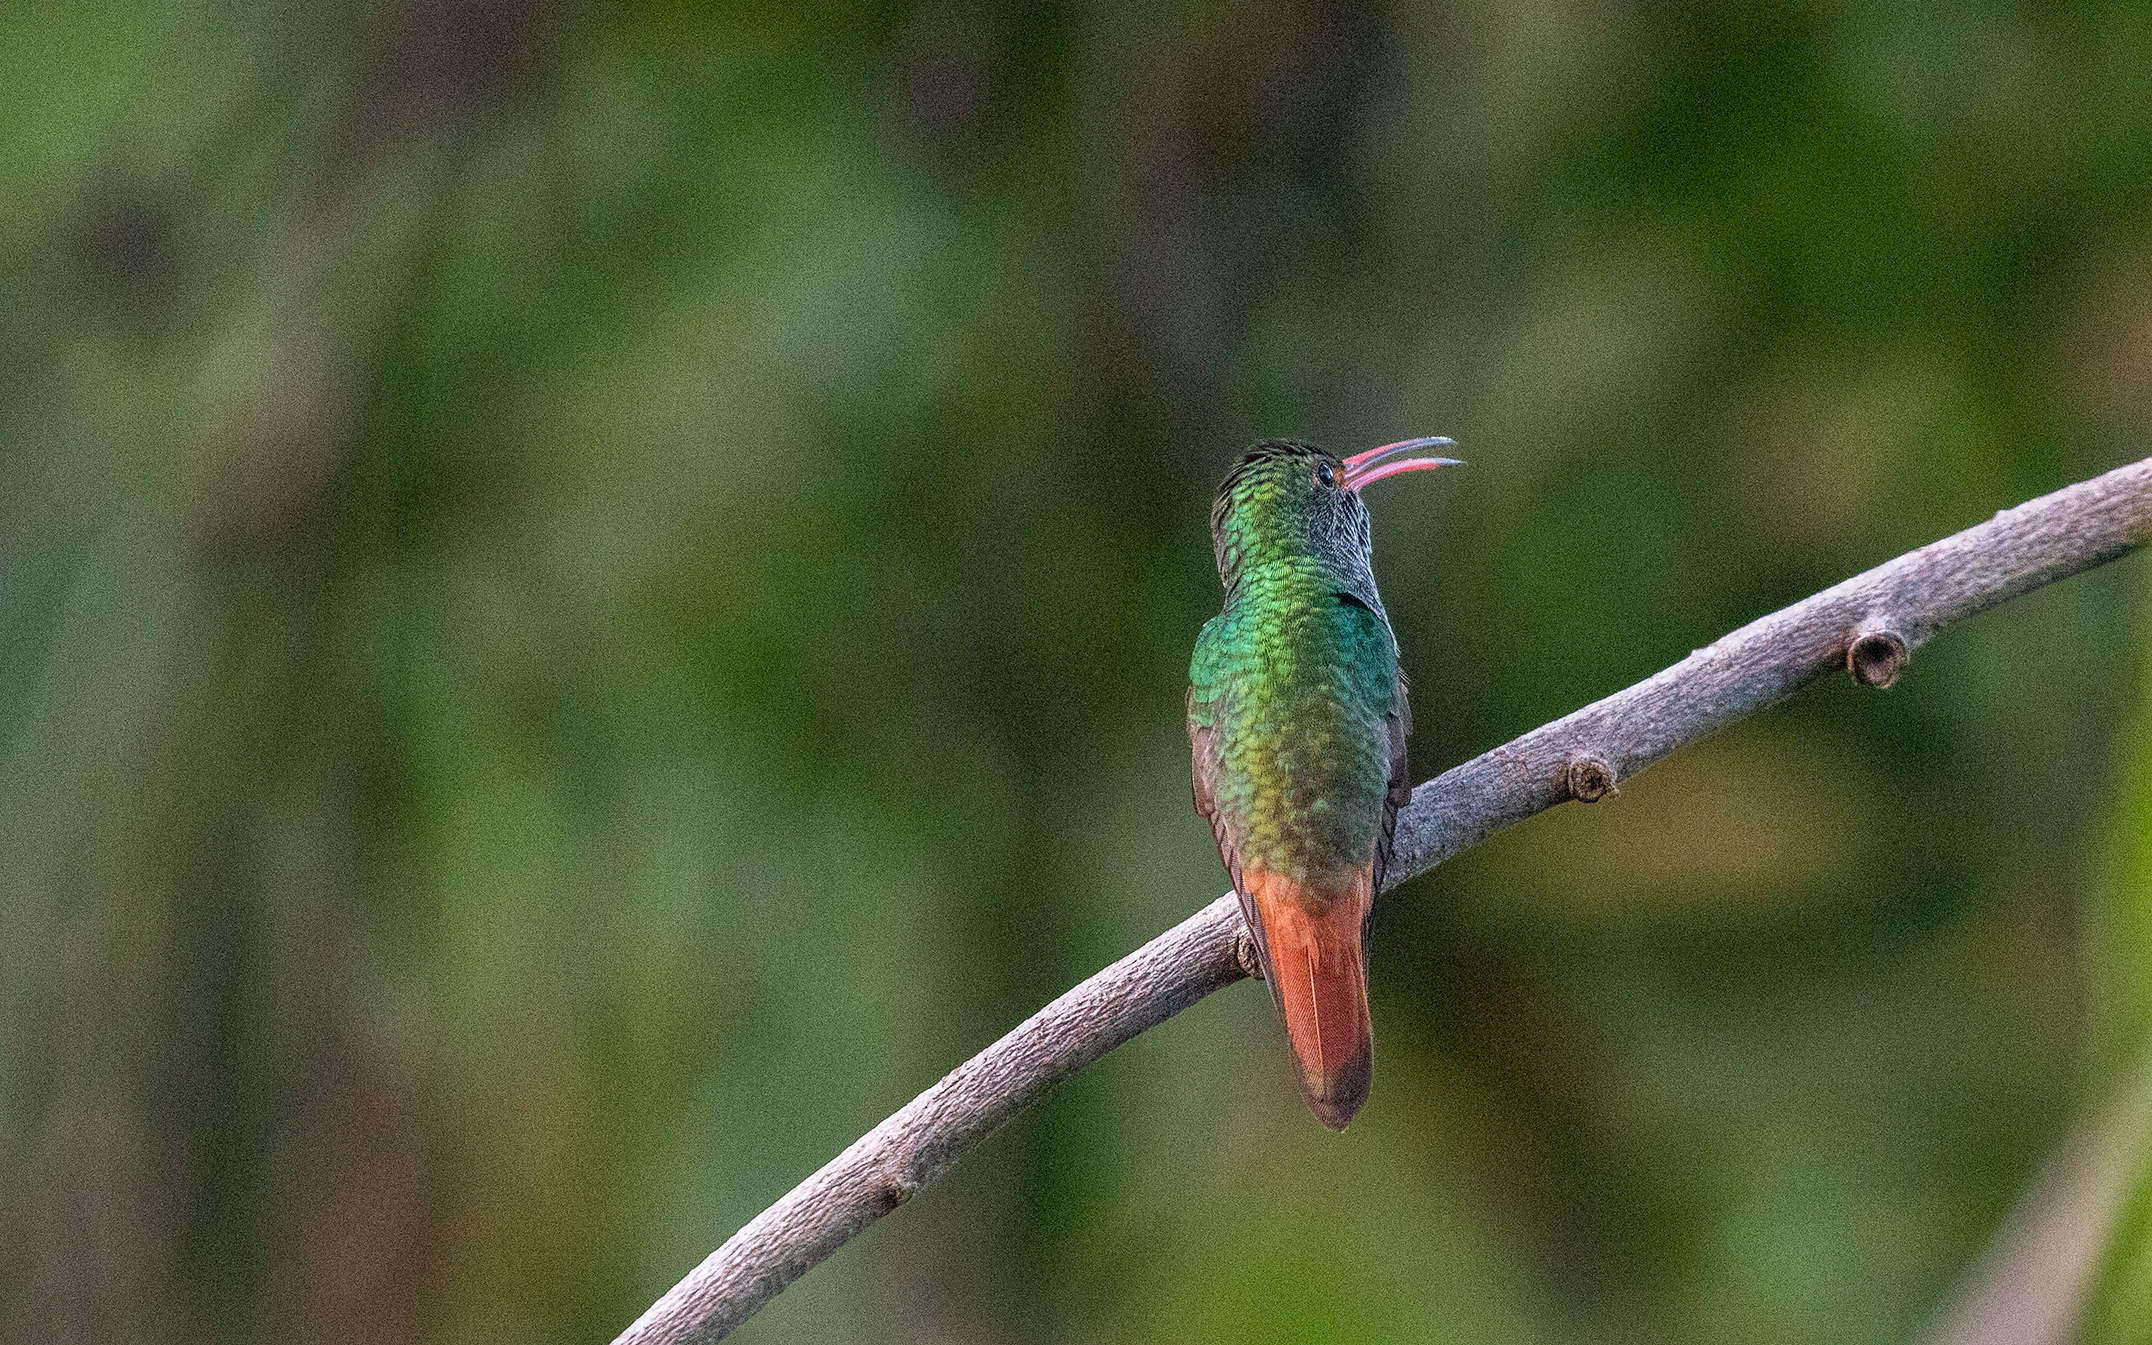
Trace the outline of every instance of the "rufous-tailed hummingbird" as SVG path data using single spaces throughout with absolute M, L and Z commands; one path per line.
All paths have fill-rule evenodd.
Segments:
M 1210 822 L 1291 1044 L 1307 1100 L 1324 1124 L 1341 1130 L 1366 1101 L 1371 1082 L 1371 1025 L 1366 992 L 1367 943 L 1374 901 L 1389 860 L 1398 810 L 1411 797 L 1405 749 L 1410 717 L 1397 647 L 1372 574 L 1369 518 L 1359 490 L 1376 480 L 1407 471 L 1457 464 L 1452 458 L 1404 456 L 1451 440 L 1421 437 L 1341 458 L 1312 445 L 1278 440 L 1260 444 L 1240 459 L 1219 486 L 1210 517 L 1216 561 L 1226 592 L 1224 611 L 1205 624 L 1192 656 L 1187 706 L 1196 807 Z

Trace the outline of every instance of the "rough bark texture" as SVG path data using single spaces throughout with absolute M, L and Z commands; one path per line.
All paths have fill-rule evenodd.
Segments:
M 2114 559 L 2152 539 L 2152 458 L 1998 513 L 1992 520 L 1921 548 L 1730 633 L 1649 679 L 1509 742 L 1419 786 L 1401 815 L 1386 888 L 1412 878 L 1503 828 L 1566 800 L 1592 801 L 1675 749 L 1786 697 L 1826 673 L 1843 669 L 1865 685 L 1889 686 L 1913 651 L 1942 628 L 2048 583 Z M 738 1231 L 617 1338 L 616 1345 L 678 1345 L 719 1340 L 779 1291 L 953 1164 L 962 1154 L 1065 1078 L 1120 1044 L 1246 974 L 1236 900 L 1228 894 L 1061 996 L 880 1124 Z

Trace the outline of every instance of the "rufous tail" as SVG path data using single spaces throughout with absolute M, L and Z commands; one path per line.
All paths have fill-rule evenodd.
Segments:
M 1353 875 L 1343 890 L 1327 889 L 1248 867 L 1242 874 L 1245 893 L 1262 925 L 1258 941 L 1266 948 L 1265 967 L 1282 1014 L 1307 1100 L 1325 1125 L 1341 1131 L 1369 1097 L 1372 1069 L 1372 1033 L 1366 990 L 1363 933 L 1372 895 L 1372 865 Z

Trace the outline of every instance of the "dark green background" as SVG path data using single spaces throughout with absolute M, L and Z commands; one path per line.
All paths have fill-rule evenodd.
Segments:
M 1213 484 L 1247 441 L 1284 434 L 1347 449 L 1450 432 L 1470 468 L 1376 487 L 1377 566 L 1414 685 L 1419 779 L 1647 674 L 1753 617 L 2016 502 L 2152 451 L 2152 7 L 2114 5 L 1224 4 L 648 5 L 568 1 L 26 3 L 0 13 L 0 1337 L 46 1341 L 601 1341 L 771 1198 L 1045 999 L 1224 890 L 1207 830 L 1190 810 L 1182 710 L 1187 650 L 1219 598 L 1203 518 Z M 2124 562 L 1949 631 L 1883 696 L 1835 681 L 1672 759 L 1607 802 L 1534 820 L 1393 894 L 1376 922 L 1374 1100 L 1342 1139 L 1306 1113 L 1263 992 L 1240 985 L 1108 1058 L 771 1305 L 741 1341 L 1904 1342 L 1946 1298 L 2054 1146 L 2108 1091 L 2152 1014 L 2152 772 L 2140 562 Z M 2143 1253 L 2102 1292 L 2111 1323 L 2145 1311 Z

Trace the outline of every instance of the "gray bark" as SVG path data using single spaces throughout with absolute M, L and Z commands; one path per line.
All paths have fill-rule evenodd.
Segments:
M 1667 754 L 1841 669 L 1868 686 L 1889 686 L 1913 651 L 1943 628 L 2031 590 L 2122 556 L 2152 538 L 2152 458 L 2025 503 L 1754 622 L 1641 682 L 1422 783 L 1402 813 L 1386 888 L 1415 877 L 1495 832 L 1565 800 L 1592 801 Z M 967 1151 L 1062 1080 L 1127 1040 L 1248 973 L 1237 903 L 1229 893 L 1053 1001 L 895 1113 L 739 1230 L 618 1337 L 614 1345 L 678 1345 L 719 1340 L 787 1285 L 947 1169 Z

